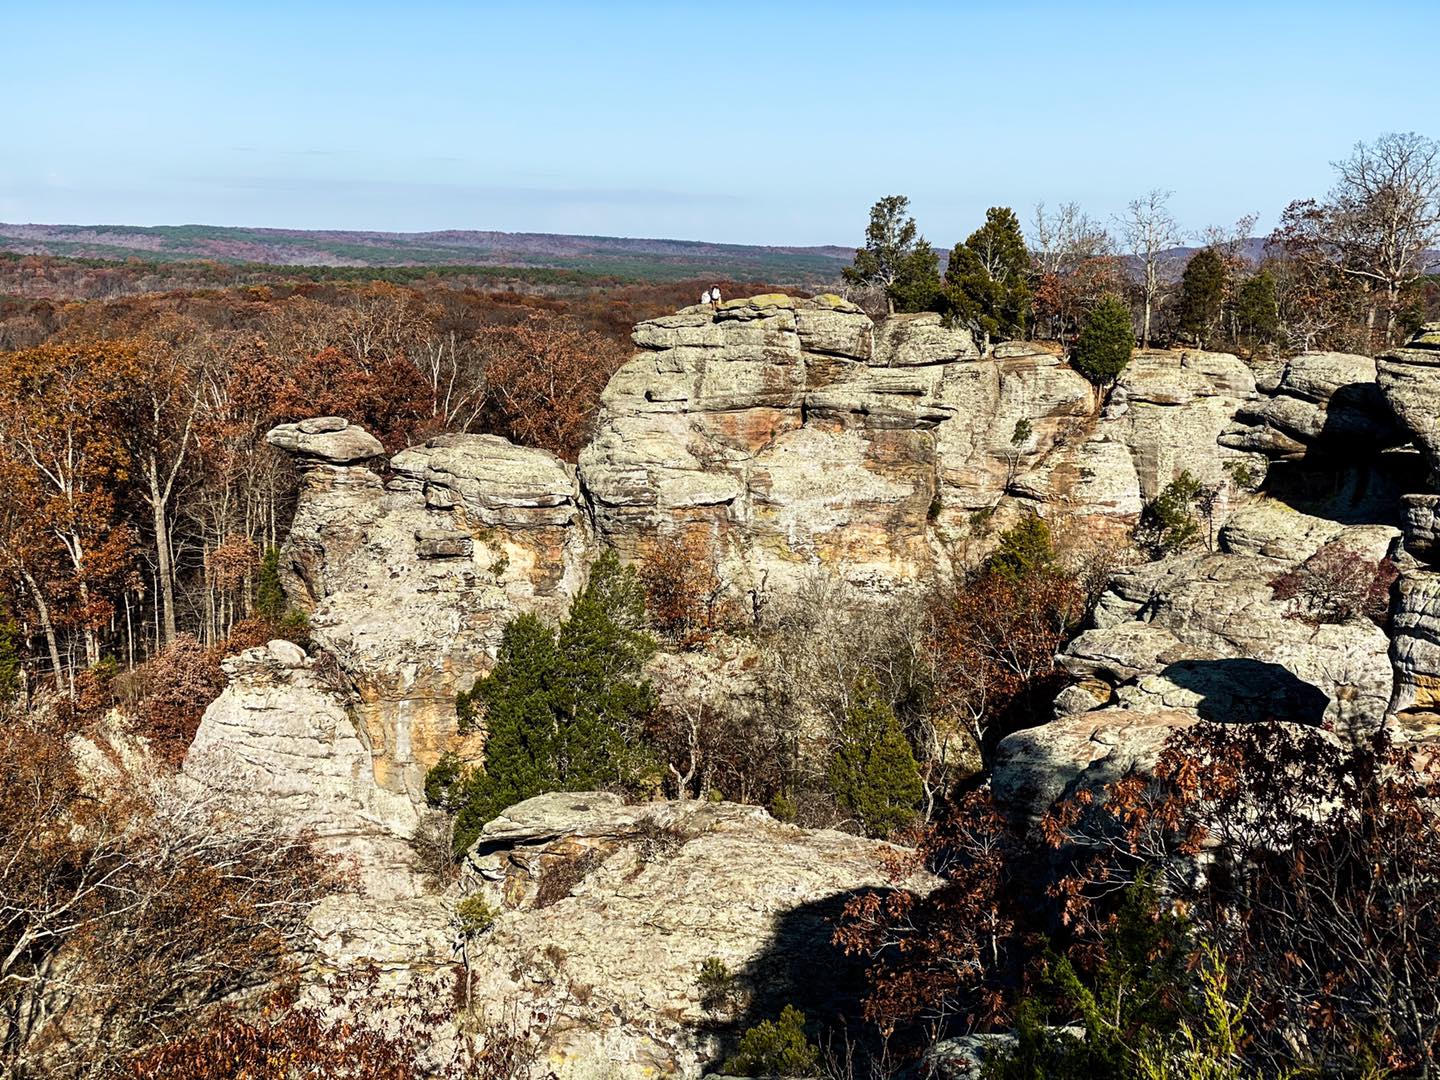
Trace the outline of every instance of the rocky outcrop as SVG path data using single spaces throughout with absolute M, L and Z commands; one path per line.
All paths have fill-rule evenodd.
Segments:
M 1064 667 L 1087 684 L 1100 707 L 1113 704 L 1132 709 L 1187 708 L 1210 720 L 1274 719 L 1331 726 L 1339 730 L 1373 729 L 1381 720 L 1390 695 L 1391 677 L 1385 632 L 1366 619 L 1315 626 L 1293 616 L 1287 605 L 1276 600 L 1270 583 L 1295 563 L 1262 556 L 1221 552 L 1184 555 L 1126 570 L 1113 578 L 1094 613 L 1094 629 L 1080 635 L 1061 658 Z M 1383 558 L 1391 537 L 1365 527 L 1343 531 L 1339 542 L 1366 557 Z M 1070 693 L 1062 705 L 1073 712 L 1079 699 Z
M 1097 391 L 1052 350 L 1025 343 L 1003 343 L 984 356 L 966 331 L 947 328 L 937 315 L 895 316 L 875 326 L 860 310 L 833 296 L 807 300 L 765 296 L 728 302 L 717 312 L 695 307 L 636 327 L 638 354 L 614 376 L 603 398 L 596 436 L 581 454 L 580 471 L 600 539 L 635 557 L 660 535 L 699 534 L 709 546 L 724 579 L 739 592 L 792 588 L 811 567 L 822 566 L 870 592 L 894 591 L 944 570 L 952 541 L 970 534 L 975 513 L 1028 506 L 1056 519 L 1125 526 L 1183 469 L 1206 483 L 1223 483 L 1225 463 L 1248 455 L 1216 442 L 1239 406 L 1256 396 L 1250 369 L 1229 354 L 1153 351 L 1136 354 L 1102 416 Z
M 366 728 L 353 717 L 351 699 L 339 673 L 287 641 L 273 641 L 267 647 L 252 648 L 222 663 L 230 683 L 206 711 L 183 765 L 184 776 L 205 787 L 261 800 L 287 824 L 312 833 L 323 849 L 352 864 L 366 890 L 376 896 L 412 896 L 420 887 L 407 841 L 419 817 L 416 805 L 405 791 L 392 791 L 375 782 L 376 748 L 368 742 Z
M 1378 384 L 1394 414 L 1425 454 L 1433 480 L 1440 479 L 1440 324 L 1426 324 L 1405 346 L 1382 354 L 1376 361 Z
M 1336 353 L 1308 353 L 1268 366 L 1261 374 L 1257 384 L 1264 396 L 1235 413 L 1234 422 L 1220 435 L 1221 444 L 1282 460 L 1301 458 L 1315 448 L 1325 448 L 1353 457 L 1401 445 L 1410 437 L 1397 423 L 1376 380 L 1376 361 L 1369 357 Z
M 453 698 L 490 665 L 504 625 L 518 613 L 532 610 L 552 619 L 563 613 L 582 580 L 592 543 L 574 468 L 544 451 L 521 448 L 493 435 L 451 435 L 397 453 L 384 474 L 361 466 L 335 464 L 333 446 L 307 442 L 297 452 L 303 473 L 295 518 L 283 550 L 289 595 L 309 612 L 310 632 L 321 651 L 333 658 L 356 694 L 352 710 L 373 760 L 374 780 L 381 789 L 420 804 L 424 773 L 445 749 L 466 749 L 457 732 Z
M 793 1000 L 819 1021 L 843 1007 L 853 966 L 830 945 L 831 921 L 847 898 L 864 889 L 890 886 L 878 865 L 886 845 L 837 832 L 811 831 L 781 824 L 756 807 L 694 801 L 626 805 L 618 796 L 600 793 L 556 793 L 521 803 L 487 825 L 465 865 L 460 895 L 483 897 L 495 915 L 492 925 L 473 936 L 468 947 L 476 1006 L 494 1023 L 511 1013 L 548 1015 L 542 1049 L 548 1066 L 563 1080 L 594 1077 L 597 1063 L 609 1062 L 615 1076 L 699 1077 L 722 1047 L 701 1004 L 698 977 L 703 961 L 715 956 L 737 977 L 736 987 L 749 1003 L 737 1019 L 768 1017 Z M 411 963 L 429 967 L 452 959 L 454 894 L 443 907 L 375 903 L 351 912 L 344 934 L 329 911 L 320 913 L 322 962 L 338 968 L 375 953 L 392 963 L 391 924 L 406 923 L 398 938 L 412 946 Z M 905 884 L 923 891 L 934 883 L 926 877 Z

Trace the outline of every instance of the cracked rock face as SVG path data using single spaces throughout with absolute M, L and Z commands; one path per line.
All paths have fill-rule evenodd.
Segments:
M 1433 480 L 1440 476 L 1440 324 L 1427 324 L 1404 346 L 1381 355 L 1376 362 L 1378 384 L 1394 414 L 1425 454 Z
M 1358 355 L 1334 353 L 1307 353 L 1270 366 L 1259 382 L 1266 395 L 1237 413 L 1233 422 L 1220 437 L 1222 445 L 1257 452 L 1273 459 L 1299 459 L 1312 449 L 1326 446 L 1350 455 L 1369 453 L 1407 443 L 1409 435 L 1399 426 L 1376 379 L 1377 367 L 1375 359 Z
M 854 965 L 831 947 L 832 920 L 848 896 L 890 884 L 879 867 L 885 844 L 833 831 L 809 831 L 777 822 L 758 807 L 688 801 L 627 805 L 613 795 L 582 793 L 546 795 L 521 803 L 487 826 L 467 861 L 466 890 L 480 893 L 501 914 L 474 946 L 475 997 L 497 1008 L 516 1001 L 558 1018 L 545 1039 L 548 1064 L 564 1080 L 592 1077 L 596 1062 L 613 1062 L 616 1076 L 699 1077 L 719 1049 L 700 1004 L 699 972 L 705 959 L 715 956 L 728 967 L 751 1002 L 744 1015 L 771 1016 L 787 1001 L 820 1019 L 844 1008 Z M 935 883 L 926 876 L 905 884 L 923 891 Z
M 457 733 L 454 697 L 490 665 L 505 624 L 523 611 L 558 620 L 581 585 L 592 545 L 574 468 L 543 451 L 520 448 L 492 435 L 444 436 L 394 455 L 386 474 L 302 456 L 303 475 L 294 524 L 283 549 L 287 594 L 309 613 L 312 637 L 336 661 L 354 692 L 352 710 L 372 757 L 374 780 L 381 789 L 423 804 L 423 775 L 444 750 L 474 751 Z
M 347 692 L 337 677 L 289 641 L 272 641 L 269 646 L 250 649 L 222 662 L 230 683 L 205 712 L 182 769 L 192 782 L 262 800 L 297 830 L 312 831 L 323 850 L 354 863 L 366 891 L 379 896 L 408 896 L 420 888 L 407 841 L 419 816 L 415 804 L 406 793 L 387 790 L 375 783 L 373 748 L 351 714 Z

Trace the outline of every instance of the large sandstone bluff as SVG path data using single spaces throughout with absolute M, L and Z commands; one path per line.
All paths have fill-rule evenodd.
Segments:
M 230 685 L 206 713 L 185 770 L 201 782 L 264 794 L 358 868 L 363 894 L 325 905 L 315 918 L 321 959 L 337 965 L 365 955 L 402 970 L 453 961 L 455 890 L 437 892 L 412 870 L 408 840 L 423 815 L 423 774 L 445 749 L 476 753 L 456 729 L 453 697 L 490 664 L 504 624 L 520 611 L 558 618 L 604 545 L 639 559 L 662 537 L 688 537 L 708 549 L 739 610 L 751 611 L 826 574 L 878 603 L 975 561 L 999 526 L 1034 510 L 1069 535 L 1120 536 L 1182 469 L 1218 489 L 1211 545 L 1115 574 L 1093 619 L 1060 660 L 1074 679 L 1056 702 L 1056 720 L 1001 743 L 994 786 L 1019 812 L 1033 817 L 1066 791 L 1145 766 L 1169 732 L 1200 717 L 1323 725 L 1342 735 L 1388 722 L 1414 738 L 1440 731 L 1440 500 L 1425 474 L 1440 474 L 1440 327 L 1380 359 L 1317 353 L 1254 369 L 1227 353 L 1141 351 L 1105 400 L 1050 350 L 1009 342 L 982 354 L 969 335 L 925 314 L 875 322 L 841 299 L 764 296 L 680 312 L 636 327 L 636 353 L 606 388 L 595 435 L 576 466 L 488 435 L 445 436 L 386 458 L 374 437 L 336 417 L 282 426 L 268 436 L 302 468 L 300 499 L 284 550 L 287 594 L 311 616 L 313 650 L 276 643 L 229 660 Z M 693 968 L 713 953 L 738 970 L 767 971 L 787 930 L 876 879 L 874 842 L 778 826 L 752 808 L 677 803 L 624 808 L 608 797 L 555 797 L 518 809 L 486 831 L 459 888 L 489 895 L 503 914 L 482 946 L 482 993 L 562 1013 L 549 1045 L 563 1078 L 592 1075 L 586 1062 L 613 1061 L 621 1075 L 696 1075 L 711 1045 L 697 1034 Z M 1367 558 L 1394 557 L 1402 572 L 1389 634 L 1369 621 L 1311 627 L 1274 600 L 1268 583 L 1334 541 Z M 546 867 L 565 865 L 570 891 L 546 891 Z

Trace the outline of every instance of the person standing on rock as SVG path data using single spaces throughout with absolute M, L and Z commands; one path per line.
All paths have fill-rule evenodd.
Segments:
M 712 291 L 708 288 L 702 295 L 699 303 L 703 306 L 712 304 Z
M 718 309 L 721 302 L 721 293 L 718 285 L 712 285 L 711 289 L 709 293 L 712 309 Z

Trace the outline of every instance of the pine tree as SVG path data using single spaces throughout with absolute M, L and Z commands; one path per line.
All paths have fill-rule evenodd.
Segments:
M 1135 340 L 1130 309 L 1119 297 L 1106 296 L 1099 301 L 1088 317 L 1073 351 L 1071 365 L 1093 383 L 1104 386 L 1114 382 L 1128 363 L 1134 348 Z
M 261 617 L 276 623 L 285 615 L 287 605 L 280 576 L 280 555 L 277 547 L 271 546 L 266 549 L 259 568 L 255 591 L 255 611 Z
M 938 257 L 920 232 L 914 218 L 907 215 L 909 204 L 908 196 L 883 197 L 872 208 L 864 246 L 856 251 L 853 265 L 842 270 L 845 280 L 850 283 L 884 290 L 889 311 L 913 312 L 931 310 L 938 305 L 942 289 L 938 268 Z
M 484 771 L 466 769 L 454 759 L 444 759 L 427 775 L 426 794 L 431 804 L 456 813 L 455 838 L 457 853 L 470 847 L 483 825 L 509 806 L 544 792 L 626 786 L 644 769 L 648 759 L 641 743 L 641 727 L 654 706 L 654 690 L 641 674 L 656 645 L 644 628 L 644 592 L 632 568 L 622 566 L 614 552 L 606 552 L 592 567 L 589 580 L 556 632 L 530 613 L 521 615 L 506 626 L 493 670 L 456 698 L 461 731 L 483 727 L 486 734 Z
M 1273 339 L 1279 327 L 1279 317 L 1276 279 L 1269 269 L 1264 269 L 1246 279 L 1239 288 L 1236 309 L 1236 317 L 1241 333 L 1258 342 L 1269 342 Z
M 1038 514 L 1031 513 L 1019 523 L 1002 534 L 996 551 L 989 556 L 984 565 L 985 570 L 1013 582 L 1021 581 L 1033 574 L 1048 572 L 1055 568 L 1056 555 L 1049 527 Z
M 985 224 L 952 251 L 945 275 L 946 301 L 949 311 L 957 320 L 975 327 L 986 337 L 1012 338 L 1023 334 L 1030 313 L 1031 297 L 1028 280 L 1031 261 L 1017 217 L 1010 208 L 992 207 L 987 211 Z
M 1224 259 L 1213 247 L 1206 247 L 1195 253 L 1187 264 L 1183 274 L 1177 308 L 1177 330 L 1203 348 L 1209 339 L 1221 317 L 1226 285 L 1226 269 Z
M 853 701 L 838 732 L 838 744 L 832 756 L 828 772 L 829 787 L 839 803 L 858 820 L 866 836 L 883 837 L 913 820 L 915 808 L 923 795 L 923 786 L 914 754 L 900 727 L 893 710 L 872 678 L 864 677 L 856 685 Z

